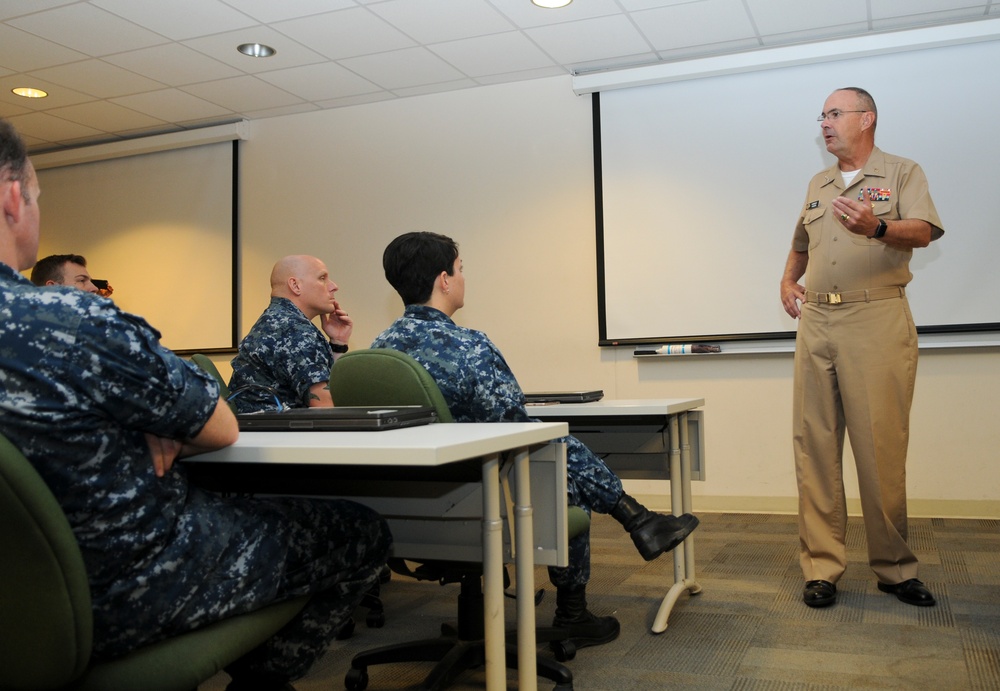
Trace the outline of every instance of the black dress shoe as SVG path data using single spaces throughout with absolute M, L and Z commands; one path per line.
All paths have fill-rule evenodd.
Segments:
M 913 578 L 894 585 L 890 585 L 879 582 L 878 589 L 883 592 L 893 594 L 901 601 L 907 604 L 918 606 L 934 606 L 936 602 L 933 596 L 920 580 Z
M 818 608 L 830 606 L 836 602 L 836 587 L 833 583 L 823 580 L 813 580 L 806 583 L 803 593 L 803 599 L 806 605 L 814 608 Z

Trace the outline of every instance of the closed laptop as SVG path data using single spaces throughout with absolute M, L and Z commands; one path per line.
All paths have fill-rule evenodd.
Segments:
M 597 401 L 603 398 L 603 390 L 594 390 L 582 391 L 563 391 L 535 392 L 525 393 L 527 404 L 560 403 L 579 403 Z
M 425 406 L 372 407 L 362 406 L 293 408 L 282 411 L 266 411 L 237 414 L 240 431 L 375 431 L 429 424 L 436 421 L 437 417 L 433 408 Z

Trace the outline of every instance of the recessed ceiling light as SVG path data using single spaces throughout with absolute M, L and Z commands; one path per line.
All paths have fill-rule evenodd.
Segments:
M 572 0 L 532 0 L 534 5 L 544 8 L 560 8 L 566 6 L 572 2 Z
M 48 96 L 48 93 L 42 90 L 29 87 L 18 87 L 11 90 L 15 94 L 27 98 L 43 98 Z
M 273 56 L 276 52 L 276 50 L 268 45 L 256 43 L 246 43 L 238 46 L 237 50 L 245 55 L 253 57 L 264 58 Z

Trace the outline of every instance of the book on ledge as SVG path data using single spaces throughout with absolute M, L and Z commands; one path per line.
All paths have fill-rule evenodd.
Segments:
M 528 405 L 539 405 L 551 403 L 580 403 L 597 401 L 603 398 L 603 390 L 591 390 L 587 391 L 565 391 L 543 392 L 525 392 L 526 401 Z

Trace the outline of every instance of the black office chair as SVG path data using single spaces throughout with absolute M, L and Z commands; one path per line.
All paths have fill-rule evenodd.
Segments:
M 103 662 L 91 661 L 93 626 L 91 595 L 82 556 L 71 528 L 55 497 L 30 463 L 5 437 L 0 436 L 0 682 L 5 691 L 34 691 L 56 689 L 67 691 L 190 691 L 275 634 L 306 606 L 306 596 L 222 621 L 188 633 L 148 645 L 122 657 Z
M 485 665 L 485 632 L 483 614 L 482 563 L 427 560 L 413 570 L 402 560 L 394 559 L 389 563 L 395 572 L 422 580 L 436 581 L 440 584 L 460 583 L 457 623 L 444 623 L 439 637 L 390 645 L 360 653 L 353 658 L 351 668 L 345 677 L 345 688 L 360 691 L 368 686 L 368 667 L 380 664 L 423 661 L 437 663 L 420 687 L 425 691 L 439 691 L 448 687 L 465 671 Z M 427 405 L 434 408 L 441 422 L 453 423 L 453 417 L 435 381 L 425 368 L 407 354 L 390 349 L 369 349 L 347 353 L 336 361 L 331 372 L 330 387 L 335 405 L 355 406 L 364 405 L 384 406 Z M 556 691 L 572 691 L 572 672 L 558 661 L 540 655 L 537 659 L 538 675 L 554 681 Z M 558 660 L 571 659 L 576 652 L 564 628 L 538 627 L 535 634 L 539 642 L 552 642 Z M 570 538 L 589 529 L 589 517 L 580 507 L 570 507 Z M 517 668 L 516 632 L 508 632 L 506 648 L 506 666 Z

